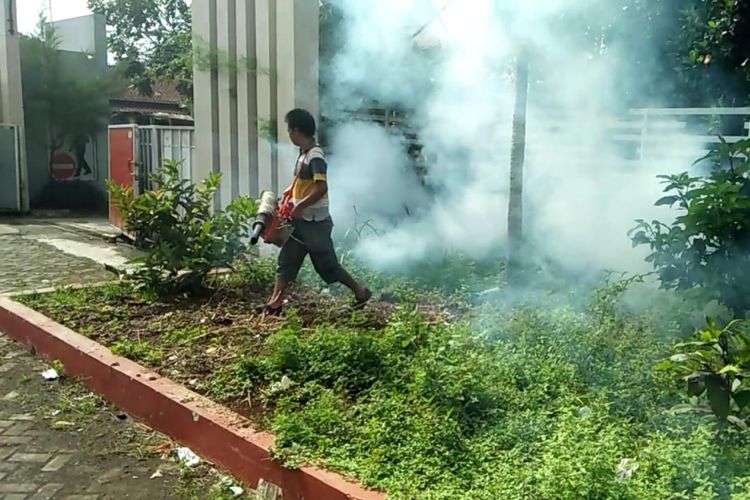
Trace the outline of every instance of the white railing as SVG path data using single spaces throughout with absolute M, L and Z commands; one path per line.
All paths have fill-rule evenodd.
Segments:
M 137 161 L 143 164 L 142 171 L 147 179 L 153 171 L 163 165 L 165 160 L 173 160 L 181 162 L 182 176 L 186 179 L 192 179 L 193 166 L 195 154 L 194 127 L 152 126 L 137 126 L 138 147 L 138 157 Z

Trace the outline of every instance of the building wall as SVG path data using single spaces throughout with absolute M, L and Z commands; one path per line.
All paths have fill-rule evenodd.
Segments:
M 37 115 L 29 113 L 26 118 L 27 138 L 29 200 L 32 208 L 105 209 L 107 200 L 106 185 L 108 174 L 108 142 L 106 129 L 91 138 L 87 146 L 87 159 L 93 173 L 81 177 L 62 180 L 56 179 L 51 172 L 51 156 L 48 123 Z M 56 35 L 60 41 L 59 61 L 61 70 L 60 80 L 73 81 L 85 81 L 102 75 L 107 71 L 106 28 L 103 16 L 93 15 L 53 23 Z M 22 65 L 24 82 L 31 96 L 40 81 L 40 69 L 35 61 L 27 61 Z M 76 157 L 67 145 L 58 151 Z
M 291 182 L 296 151 L 289 141 L 284 120 L 287 110 L 302 106 L 318 117 L 318 48 L 319 0 L 193 0 L 193 29 L 199 62 L 202 54 L 220 54 L 219 63 L 211 65 L 197 64 L 195 70 L 194 114 L 196 125 L 196 160 L 192 174 L 194 180 L 200 180 L 212 172 L 221 172 L 222 183 L 217 205 L 224 206 L 238 195 L 258 196 L 263 190 L 272 190 L 277 193 Z
M 88 55 L 97 67 L 102 70 L 107 68 L 107 50 L 106 21 L 103 15 L 88 15 L 80 17 L 52 22 L 56 33 L 60 40 L 59 49 L 66 52 L 83 53 Z

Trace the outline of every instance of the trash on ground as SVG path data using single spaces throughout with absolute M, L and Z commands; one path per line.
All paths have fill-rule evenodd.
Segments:
M 58 373 L 53 367 L 49 369 L 42 372 L 42 377 L 46 380 L 48 381 L 55 380 L 59 378 L 59 374 Z
M 150 479 L 154 479 L 163 477 L 163 475 L 161 471 L 160 470 L 156 470 L 150 477 Z
M 176 450 L 177 452 L 178 459 L 182 462 L 188 467 L 192 467 L 199 464 L 201 461 L 200 457 L 196 455 L 193 451 L 185 447 L 181 447 Z
M 639 464 L 635 460 L 627 458 L 623 458 L 617 467 L 617 481 L 620 482 L 625 481 L 630 479 L 635 471 L 639 468 Z

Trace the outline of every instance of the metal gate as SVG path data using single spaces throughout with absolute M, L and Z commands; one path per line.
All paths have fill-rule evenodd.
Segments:
M 193 141 L 194 131 L 193 127 L 143 126 L 137 127 L 138 137 L 138 162 L 140 169 L 140 192 L 152 188 L 150 180 L 152 171 L 163 165 L 165 160 L 173 160 L 181 162 L 182 177 L 188 180 L 192 178 L 192 166 L 194 154 L 194 146 Z
M 0 180 L 0 210 L 4 211 L 21 212 L 20 166 L 19 135 L 18 126 L 7 124 L 0 124 Z
M 182 177 L 188 180 L 192 179 L 192 168 L 195 149 L 193 139 L 194 131 L 192 127 L 145 126 L 130 125 L 114 125 L 109 127 L 109 179 L 124 186 L 132 186 L 134 196 L 153 188 L 152 173 L 163 164 L 165 160 L 181 161 Z M 110 201 L 110 223 L 124 230 L 123 221 Z

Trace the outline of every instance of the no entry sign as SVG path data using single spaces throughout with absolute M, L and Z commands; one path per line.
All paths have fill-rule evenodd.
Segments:
M 51 166 L 51 172 L 54 179 L 59 180 L 63 180 L 71 178 L 75 173 L 76 167 L 75 160 L 68 153 L 57 153 L 52 157 Z

